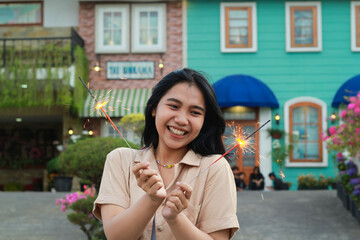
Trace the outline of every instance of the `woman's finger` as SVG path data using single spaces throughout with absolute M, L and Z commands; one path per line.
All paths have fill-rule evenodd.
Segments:
M 191 196 L 192 192 L 192 190 L 191 186 L 185 183 L 179 182 L 176 183 L 177 185 L 185 194 L 186 199 L 188 199 L 189 200 Z
M 135 164 L 133 168 L 132 169 L 132 170 L 136 177 L 137 178 L 139 177 L 142 171 L 140 170 L 147 169 L 149 167 L 150 163 L 148 162 L 140 162 L 142 163 Z

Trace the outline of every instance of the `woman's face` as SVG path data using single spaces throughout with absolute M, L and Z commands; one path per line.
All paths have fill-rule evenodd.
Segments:
M 185 149 L 198 135 L 203 125 L 206 110 L 204 98 L 199 88 L 196 85 L 185 82 L 174 85 L 160 100 L 157 106 L 153 111 L 155 115 L 155 124 L 159 137 L 159 143 L 158 148 L 173 150 Z

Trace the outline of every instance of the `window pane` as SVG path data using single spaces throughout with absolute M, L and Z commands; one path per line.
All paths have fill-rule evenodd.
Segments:
M 140 12 L 140 29 L 147 29 L 148 27 L 148 19 L 147 14 L 149 13 L 145 12 Z
M 28 4 L 22 3 L 8 3 L 6 4 L 0 4 L 0 24 L 32 24 L 41 23 L 41 18 L 42 14 L 41 9 L 41 4 L 39 3 L 32 3 Z
M 248 20 L 229 20 L 229 27 L 247 27 L 248 25 Z
M 313 16 L 313 12 L 310 10 L 295 10 L 294 13 L 295 20 L 297 18 L 311 18 L 312 20 Z
M 313 28 L 307 27 L 295 27 L 295 34 L 296 36 L 300 36 L 300 37 L 305 35 L 305 36 L 309 37 L 310 35 L 312 38 L 313 34 Z
M 118 30 L 114 30 L 114 40 L 113 40 L 115 45 L 121 45 L 121 39 L 122 41 L 121 36 L 121 31 L 120 29 Z
M 111 12 L 105 12 L 103 16 L 104 18 L 104 29 L 111 29 L 112 25 L 111 27 L 111 14 L 112 16 Z
M 150 40 L 149 45 L 154 45 L 158 44 L 158 32 L 155 28 L 155 30 L 151 30 L 150 33 L 151 37 L 150 35 L 151 42 Z
M 293 151 L 293 158 L 296 159 L 304 159 L 305 157 L 305 143 L 301 142 L 297 142 L 294 146 Z
M 317 125 L 318 121 L 318 109 L 317 109 L 313 107 L 308 107 L 307 121 L 310 123 L 316 123 Z
M 319 137 L 318 134 L 318 125 L 307 125 L 307 140 L 310 141 L 317 141 Z
M 244 45 L 246 44 L 247 46 L 248 42 L 248 38 L 247 37 L 235 36 L 230 36 L 229 39 L 229 43 L 232 44 L 244 44 Z
M 295 39 L 295 43 L 298 44 L 313 44 L 314 42 L 314 41 L 313 37 L 296 37 Z
M 307 154 L 306 158 L 309 159 L 317 159 L 319 158 L 318 147 L 318 143 L 307 143 Z
M 305 127 L 303 126 L 306 126 L 302 124 L 300 125 L 293 125 L 293 128 L 292 133 L 295 141 L 296 140 L 304 140 L 306 139 L 305 132 Z
M 296 107 L 298 108 L 294 108 L 293 111 L 292 116 L 293 114 L 293 123 L 304 123 L 304 107 Z
M 296 27 L 300 27 L 304 26 L 311 27 L 313 26 L 313 20 L 311 19 L 296 18 L 294 24 Z
M 113 27 L 116 28 L 121 28 L 121 23 L 122 25 L 121 20 L 122 20 L 121 17 L 121 12 L 114 12 L 113 21 Z
M 150 27 L 155 28 L 153 27 L 157 28 L 158 24 L 158 13 L 153 11 L 151 12 L 150 13 Z
M 255 156 L 251 156 L 253 157 L 244 157 L 243 160 L 243 166 L 246 167 L 250 167 L 255 166 Z
M 113 43 L 111 37 L 111 30 L 104 30 L 103 39 L 103 45 L 113 45 Z
M 140 44 L 142 45 L 146 45 L 148 41 L 147 30 L 142 29 L 141 31 L 140 29 Z
M 246 10 L 230 10 L 229 13 L 229 18 L 246 18 L 247 20 L 248 16 L 248 11 Z

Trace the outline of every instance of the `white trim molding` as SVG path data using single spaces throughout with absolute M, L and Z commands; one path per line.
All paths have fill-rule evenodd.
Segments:
M 322 117 L 321 115 L 322 127 L 322 132 L 325 132 L 327 129 L 327 122 L 323 120 L 327 115 L 327 106 L 325 102 L 315 97 L 304 96 L 302 97 L 298 97 L 287 101 L 284 106 L 284 123 L 285 131 L 289 133 L 290 125 L 290 119 L 289 114 L 290 114 L 289 110 L 290 106 L 297 103 L 306 102 L 311 102 L 321 106 L 321 111 Z M 288 167 L 327 167 L 328 165 L 328 153 L 325 142 L 321 140 L 323 154 L 322 155 L 322 162 L 290 162 L 288 156 L 285 161 L 285 166 Z M 289 140 L 287 136 L 285 140 L 285 141 L 287 145 L 288 143 L 289 145 Z M 318 137 L 321 138 L 321 136 Z
M 257 52 L 257 7 L 256 2 L 237 2 L 235 3 L 220 3 L 220 26 L 221 52 L 227 53 L 252 52 Z M 251 8 L 251 37 L 252 35 L 251 43 L 251 47 L 246 47 L 232 48 L 226 47 L 226 21 L 225 16 L 226 18 L 225 9 L 228 7 L 247 7 Z
M 270 137 L 268 135 L 266 130 L 271 128 L 271 124 L 270 123 L 266 125 L 259 132 L 259 147 L 259 152 L 260 170 L 263 174 L 265 178 L 265 190 L 267 189 L 266 186 L 272 186 L 272 180 L 266 176 L 273 171 L 272 168 L 272 159 L 271 155 L 272 147 L 272 141 Z M 271 119 L 271 109 L 267 107 L 262 107 L 264 108 L 260 108 L 259 117 L 260 125 L 263 124 L 270 119 Z
M 357 31 L 360 31 L 360 29 L 356 29 L 356 11 L 355 13 L 356 7 L 360 7 L 360 1 L 352 1 L 351 4 L 351 50 L 354 52 L 360 52 L 360 46 L 357 46 L 357 40 L 358 40 L 360 43 L 360 39 L 357 38 L 357 36 L 360 38 L 360 33 L 357 35 Z M 360 16 L 358 16 L 359 20 L 360 18 Z M 360 23 L 358 23 L 359 24 L 360 26 Z M 360 15 L 360 13 L 358 14 Z
M 286 2 L 285 5 L 285 23 L 286 27 L 285 31 L 286 43 L 286 51 L 289 52 L 318 52 L 322 51 L 322 19 L 321 2 L 319 1 L 301 1 L 297 2 Z M 313 36 L 317 38 L 317 46 L 311 47 L 292 47 L 291 44 L 291 34 L 291 17 L 290 8 L 293 7 L 316 7 L 316 17 L 317 36 Z

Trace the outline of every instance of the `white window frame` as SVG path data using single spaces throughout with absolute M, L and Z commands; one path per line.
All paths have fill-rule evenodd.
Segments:
M 241 52 L 257 52 L 257 13 L 256 2 L 243 2 L 239 3 L 221 3 L 220 6 L 220 23 L 221 45 L 221 52 L 228 53 L 232 53 L 232 52 L 236 53 Z M 251 47 L 235 48 L 227 48 L 226 45 L 226 29 L 225 8 L 228 7 L 247 7 L 251 8 L 252 18 L 251 16 L 252 27 L 251 32 L 252 30 L 252 38 Z
M 307 2 L 303 1 L 301 2 L 286 2 L 285 4 L 285 8 L 286 38 L 286 51 L 289 52 L 318 52 L 322 51 L 322 23 L 321 6 L 321 2 L 317 1 L 311 2 Z M 313 47 L 292 47 L 291 44 L 291 17 L 290 8 L 293 7 L 316 7 L 317 17 L 317 46 Z
M 95 53 L 125 53 L 129 52 L 129 4 L 97 4 L 95 7 Z M 124 17 L 124 21 L 122 21 L 122 40 L 121 38 L 122 45 L 114 46 L 116 45 L 108 46 L 103 45 L 103 15 L 105 11 L 117 12 L 121 12 Z
M 289 108 L 294 104 L 304 102 L 311 102 L 321 106 L 321 109 L 322 119 L 327 116 L 327 106 L 325 102 L 317 98 L 303 96 L 305 97 L 298 97 L 287 101 L 284 106 L 284 122 L 285 132 L 289 133 L 290 125 L 289 112 L 290 114 Z M 322 162 L 290 162 L 289 158 L 288 156 L 285 160 L 285 166 L 288 167 L 327 167 L 328 165 L 328 153 L 325 142 L 321 140 L 322 148 L 322 153 L 323 151 L 322 158 L 323 156 Z M 322 132 L 326 132 L 327 130 L 327 121 L 323 121 L 322 124 Z M 285 140 L 286 144 L 289 144 L 289 138 L 285 136 Z
M 132 32 L 131 49 L 133 53 L 150 53 L 166 52 L 166 6 L 165 2 L 160 4 L 135 4 L 131 5 L 132 9 Z M 140 44 L 140 24 L 139 15 L 140 11 L 145 11 L 157 11 L 159 16 L 158 27 L 158 44 L 149 46 L 147 45 L 145 46 Z
M 356 13 L 355 11 L 356 7 L 360 7 L 360 1 L 352 1 L 351 4 L 351 50 L 355 52 L 360 52 L 360 46 L 357 46 L 357 41 L 359 41 L 360 42 L 360 30 L 358 29 L 356 29 Z M 359 17 L 360 19 L 360 16 L 358 16 Z M 356 38 L 358 37 L 359 39 Z M 359 32 L 357 32 L 358 30 Z

